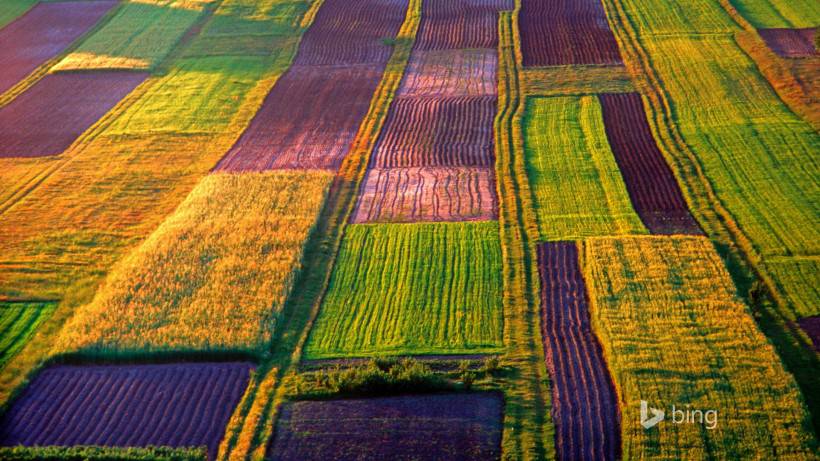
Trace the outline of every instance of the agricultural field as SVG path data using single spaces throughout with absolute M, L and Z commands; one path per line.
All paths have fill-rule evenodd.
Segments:
M 500 262 L 501 258 L 497 224 L 493 222 L 473 223 L 375 224 L 350 225 L 347 229 L 320 313 L 306 348 L 307 356 L 313 358 L 409 354 L 470 354 L 496 352 L 502 345 L 502 324 Z
M 820 452 L 820 50 L 820 3 L 804 0 L 0 0 L 0 431 L 0 459 L 15 460 L 559 460 L 740 459 L 815 460 Z
M 52 366 L 40 373 L 8 411 L 0 425 L 0 444 L 7 446 L 87 445 L 143 447 L 156 446 L 183 447 L 206 446 L 210 457 L 214 457 L 228 421 L 247 385 L 253 368 L 248 363 L 224 363 L 154 365 Z
M 271 446 L 270 458 L 275 460 L 334 459 L 415 459 L 423 458 L 472 459 L 493 459 L 499 456 L 498 449 L 501 433 L 502 402 L 498 395 L 476 393 L 443 395 L 395 397 L 317 402 L 304 401 L 288 404 L 283 408 L 276 437 Z

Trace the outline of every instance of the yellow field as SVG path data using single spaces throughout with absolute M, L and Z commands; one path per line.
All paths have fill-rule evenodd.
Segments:
M 586 242 L 584 256 L 585 276 L 590 294 L 593 326 L 600 340 L 619 395 L 622 417 L 623 459 L 709 459 L 717 454 L 709 450 L 719 448 L 718 458 L 735 459 L 810 459 L 815 442 L 809 424 L 808 414 L 793 377 L 785 371 L 773 348 L 758 328 L 747 307 L 737 298 L 732 280 L 711 243 L 705 237 L 640 237 L 594 238 Z M 711 430 L 699 424 L 673 424 L 669 411 L 672 404 L 678 408 L 713 409 L 718 411 L 717 426 Z M 667 420 L 648 430 L 640 426 L 640 400 L 667 411 Z
M 98 353 L 203 350 L 228 350 L 257 351 L 269 342 L 277 313 L 281 308 L 299 269 L 303 245 L 315 221 L 332 177 L 331 173 L 298 171 L 257 174 L 214 174 L 203 179 L 179 207 L 147 240 L 115 266 L 90 305 L 82 307 L 65 326 L 56 346 L 58 350 L 89 349 Z
M 626 68 L 622 66 L 593 66 L 574 65 L 570 66 L 555 66 L 543 68 L 531 68 L 521 69 L 521 78 L 524 91 L 529 95 L 581 95 L 603 93 L 618 93 L 635 91 L 631 78 Z

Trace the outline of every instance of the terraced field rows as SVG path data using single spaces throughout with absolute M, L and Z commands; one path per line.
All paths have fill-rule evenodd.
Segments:
M 305 349 L 308 359 L 350 356 L 491 353 L 502 347 L 500 252 L 497 222 L 479 223 L 361 224 L 348 226 L 320 312 Z
M 314 402 L 306 401 L 284 404 L 275 438 L 268 453 L 269 459 L 299 461 L 309 459 L 324 459 L 345 457 L 351 459 L 434 459 L 467 460 L 496 459 L 500 457 L 501 421 L 503 402 L 497 395 L 486 393 L 421 396 L 411 396 Z
M 39 66 L 56 56 L 90 29 L 111 9 L 115 6 L 116 1 L 92 1 L 40 2 L 24 14 L 0 30 L 0 42 L 7 45 L 0 48 L 0 66 L 4 69 L 0 75 L 0 94 L 4 93 L 35 70 Z M 53 24 L 62 24 L 57 31 L 50 30 Z
M 552 414 L 556 427 L 556 451 L 558 459 L 569 460 L 591 459 L 612 460 L 620 458 L 620 412 L 614 387 L 599 343 L 590 326 L 589 298 L 579 263 L 577 248 L 573 242 L 551 242 L 538 245 L 538 261 L 541 280 L 542 326 L 547 367 L 552 378 Z
M 214 459 L 227 422 L 247 385 L 252 366 L 246 363 L 195 364 L 110 366 L 52 366 L 40 373 L 3 417 L 0 427 L 0 442 L 3 446 L 84 445 L 123 446 L 169 446 L 174 447 L 207 446 L 210 459 Z
M 584 64 L 618 64 L 622 63 L 616 40 L 607 21 L 606 15 L 600 0 L 522 0 L 519 18 L 523 63 L 525 67 Z
M 710 241 L 704 237 L 640 236 L 590 239 L 585 243 L 584 270 L 591 297 L 592 325 L 600 340 L 618 392 L 622 413 L 624 458 L 680 459 L 684 458 L 707 459 L 718 446 L 722 456 L 735 459 L 753 458 L 765 452 L 784 459 L 809 459 L 816 448 L 806 409 L 793 377 L 785 371 L 772 346 L 758 328 L 747 307 L 737 299 L 731 277 Z M 670 407 L 717 410 L 717 424 L 711 430 L 700 424 L 670 424 L 668 420 L 647 431 L 640 424 L 639 409 L 641 399 L 653 406 L 663 405 L 669 413 Z

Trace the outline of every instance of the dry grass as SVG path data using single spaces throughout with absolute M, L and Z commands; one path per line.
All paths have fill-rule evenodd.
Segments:
M 750 459 L 764 456 L 768 459 L 811 459 L 817 447 L 809 422 L 808 413 L 793 377 L 786 372 L 774 349 L 758 328 L 747 307 L 737 298 L 732 280 L 709 240 L 701 237 L 625 237 L 591 239 L 586 244 L 584 259 L 586 278 L 590 293 L 593 326 L 601 341 L 619 396 L 622 415 L 624 459 Z M 718 426 L 711 431 L 700 424 L 672 424 L 670 408 L 674 404 L 678 408 L 713 409 L 718 411 Z M 666 409 L 668 418 L 653 429 L 645 430 L 640 424 L 639 412 L 641 399 L 655 407 Z
M 268 344 L 279 312 L 299 270 L 304 243 L 315 222 L 332 176 L 328 173 L 299 171 L 256 174 L 214 174 L 203 179 L 171 216 L 142 244 L 113 269 L 91 303 L 80 309 L 66 325 L 56 347 L 60 351 L 82 350 L 100 354 L 135 353 L 162 351 L 235 351 L 258 352 Z

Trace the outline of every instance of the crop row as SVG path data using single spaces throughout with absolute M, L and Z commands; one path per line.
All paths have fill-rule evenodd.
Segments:
M 563 97 L 529 98 L 526 102 L 523 131 L 526 166 L 542 240 L 568 240 L 596 236 L 641 233 L 647 232 L 631 204 L 627 189 L 607 140 L 600 102 L 595 96 L 561 96 Z
M 552 414 L 556 429 L 556 450 L 558 459 L 567 460 L 589 459 L 612 460 L 618 459 L 620 454 L 620 414 L 617 396 L 599 343 L 590 325 L 589 297 L 579 263 L 577 246 L 572 242 L 548 242 L 538 246 L 538 259 L 541 284 L 541 324 L 547 367 L 552 378 Z
M 19 351 L 41 323 L 50 316 L 57 304 L 51 302 L 0 302 L 0 368 L 7 363 L 11 357 Z
M 160 446 L 179 447 L 206 446 L 210 459 L 214 459 L 226 425 L 249 381 L 252 365 L 245 363 L 201 363 L 197 364 L 156 365 L 54 366 L 42 371 L 29 385 L 0 420 L 0 444 L 4 446 L 92 445 L 136 447 Z
M 500 251 L 497 222 L 472 223 L 366 224 L 348 225 L 320 312 L 306 347 L 306 355 L 310 358 L 381 355 L 458 354 L 493 352 L 502 345 L 502 332 Z
M 551 1 L 533 0 L 523 0 L 519 16 L 521 40 L 521 49 L 524 67 L 582 64 L 620 64 L 621 59 L 617 43 L 607 21 L 606 15 L 600 0 L 555 0 Z
M 383 40 L 397 34 L 405 15 L 407 0 L 361 0 L 354 2 L 328 0 L 323 3 L 312 25 L 304 35 L 292 67 L 278 80 L 248 127 L 234 146 L 217 165 L 217 170 L 236 171 L 254 171 L 285 168 L 338 169 L 347 153 L 365 115 L 390 55 L 391 47 Z
M 369 169 L 361 188 L 357 205 L 351 220 L 353 223 L 378 222 L 458 221 L 491 220 L 496 218 L 495 172 L 493 168 L 481 167 L 476 168 L 426 167 L 410 167 L 385 169 L 373 168 Z
M 86 73 L 59 73 L 47 75 L 7 105 L 0 107 L 0 157 L 33 157 L 57 155 L 61 153 L 123 98 L 146 79 L 147 74 L 102 71 Z
M 422 3 L 422 20 L 413 50 L 475 49 L 496 49 L 498 45 L 497 25 L 498 21 L 498 12 L 504 10 L 512 10 L 514 6 L 513 0 L 458 0 L 454 1 L 430 1 Z

